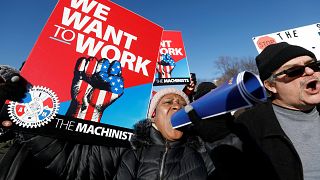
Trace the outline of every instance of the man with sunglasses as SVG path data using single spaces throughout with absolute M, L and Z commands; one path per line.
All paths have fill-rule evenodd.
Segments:
M 257 169 L 263 167 L 265 172 L 274 173 L 275 177 L 271 179 L 292 180 L 313 180 L 320 179 L 320 118 L 319 114 L 320 106 L 320 64 L 312 52 L 299 46 L 291 45 L 285 42 L 268 45 L 256 58 L 256 62 L 259 72 L 260 77 L 267 91 L 270 96 L 268 102 L 260 104 L 240 115 L 235 122 L 234 130 L 236 131 L 243 143 L 244 152 L 247 151 L 248 162 L 255 164 Z M 265 178 L 263 172 L 260 179 Z

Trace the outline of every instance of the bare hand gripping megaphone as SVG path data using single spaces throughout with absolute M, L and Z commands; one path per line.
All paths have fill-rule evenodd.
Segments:
M 210 92 L 173 114 L 171 121 L 173 128 L 177 128 L 185 126 L 192 123 L 192 118 L 191 120 L 188 114 L 194 110 L 198 115 L 201 119 L 205 119 L 223 114 L 229 112 L 242 108 L 250 107 L 257 103 L 261 102 L 266 101 L 267 98 L 265 90 L 262 83 L 257 75 L 247 71 L 243 71 L 215 89 L 211 90 Z

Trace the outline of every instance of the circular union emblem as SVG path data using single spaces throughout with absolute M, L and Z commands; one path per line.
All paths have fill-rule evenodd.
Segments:
M 58 99 L 55 93 L 51 90 L 47 88 L 40 86 L 35 86 L 28 90 L 24 99 L 20 102 L 15 102 L 11 101 L 8 108 L 9 115 L 13 122 L 20 126 L 30 128 L 35 128 L 43 126 L 52 120 L 58 111 L 59 105 Z

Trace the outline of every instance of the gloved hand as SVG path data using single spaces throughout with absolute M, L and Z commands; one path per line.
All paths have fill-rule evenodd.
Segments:
M 213 142 L 221 139 L 231 133 L 230 129 L 228 125 L 228 124 L 232 122 L 234 118 L 233 117 L 230 113 L 228 113 L 220 115 L 205 119 L 201 119 L 197 113 L 194 109 L 193 109 L 188 112 L 188 115 L 192 123 L 189 127 L 187 126 L 184 130 L 191 134 L 200 136 L 204 141 L 209 142 Z
M 74 76 L 71 89 L 72 101 L 70 106 L 67 112 L 67 116 L 71 116 L 77 118 L 99 122 L 101 118 L 103 112 L 106 108 L 123 94 L 124 90 L 124 83 L 123 78 L 121 74 L 121 65 L 119 61 L 115 61 L 109 62 L 109 60 L 104 58 L 99 60 L 94 57 L 84 58 L 86 57 L 82 57 L 77 60 L 74 72 Z
M 195 74 L 196 73 L 190 73 L 191 77 L 190 79 L 190 83 L 185 85 L 185 86 L 182 91 L 188 96 L 190 102 L 194 101 L 193 100 L 193 97 L 195 93 L 195 88 L 197 84 L 197 80 Z
M 24 97 L 26 92 L 27 92 L 27 82 L 21 75 L 20 77 L 19 71 L 15 69 L 12 67 L 4 65 L 0 65 L 0 109 L 2 104 L 6 100 L 19 101 Z
M 156 69 L 158 73 L 158 78 L 171 78 L 171 74 L 173 69 L 174 69 L 176 65 L 174 61 L 170 55 L 171 54 L 162 54 L 160 57 L 160 61 L 157 62 Z

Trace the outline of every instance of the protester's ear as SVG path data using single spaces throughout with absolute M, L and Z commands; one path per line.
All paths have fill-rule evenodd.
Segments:
M 268 80 L 266 80 L 262 83 L 264 83 L 264 87 L 269 91 L 275 94 L 277 91 L 274 85 L 274 83 Z
M 156 111 L 153 112 L 151 117 L 154 118 L 156 115 Z

